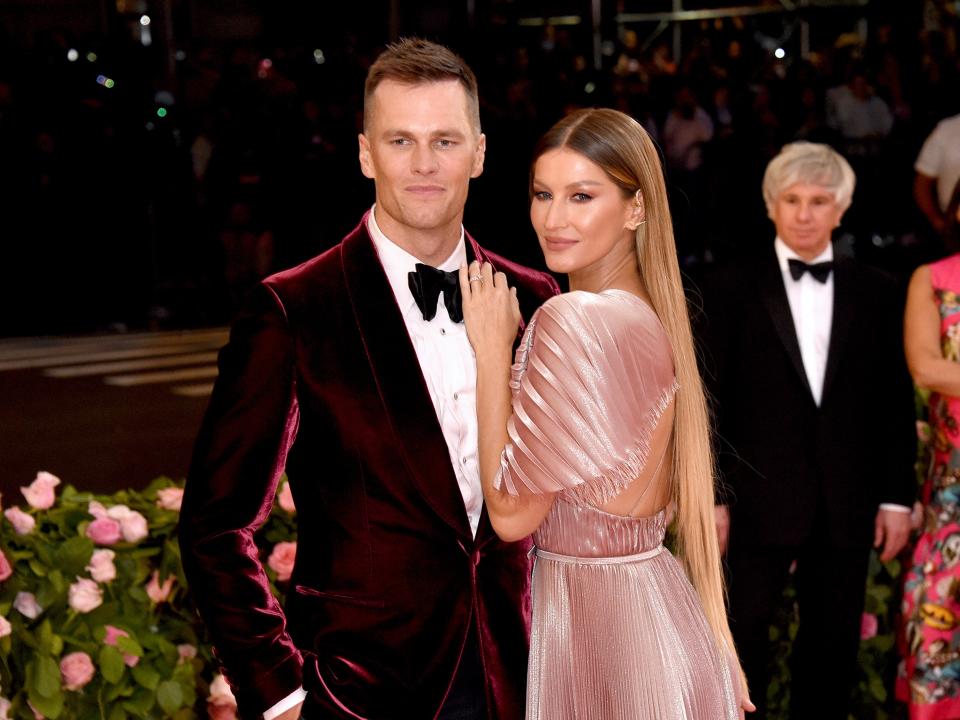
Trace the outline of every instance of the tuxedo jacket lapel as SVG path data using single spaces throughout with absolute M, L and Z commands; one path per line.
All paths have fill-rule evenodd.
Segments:
M 785 289 L 781 272 L 773 248 L 763 262 L 759 274 L 759 288 L 763 302 L 776 330 L 778 336 L 791 361 L 794 368 L 803 384 L 813 398 L 804 366 L 795 327 Z
M 388 280 L 367 232 L 365 222 L 342 243 L 341 257 L 345 284 L 369 361 L 395 438 L 382 438 L 382 442 L 396 442 L 414 481 L 426 501 L 445 522 L 472 544 L 472 537 L 461 493 L 452 468 L 447 446 L 418 361 Z

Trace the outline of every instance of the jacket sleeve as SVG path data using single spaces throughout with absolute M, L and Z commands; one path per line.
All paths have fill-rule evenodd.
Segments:
M 179 535 L 184 570 L 197 608 L 213 639 L 214 648 L 238 702 L 241 717 L 255 717 L 301 686 L 302 659 L 287 631 L 283 610 L 272 595 L 253 535 L 270 515 L 278 481 L 297 430 L 298 418 L 293 361 L 293 342 L 282 303 L 273 289 L 263 283 L 255 291 L 232 329 L 229 342 L 220 353 L 218 379 L 196 444 L 181 511 Z

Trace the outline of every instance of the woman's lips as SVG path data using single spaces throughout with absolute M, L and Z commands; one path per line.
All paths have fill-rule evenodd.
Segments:
M 559 237 L 545 237 L 544 239 L 547 246 L 550 250 L 558 251 L 566 249 L 575 245 L 577 240 Z

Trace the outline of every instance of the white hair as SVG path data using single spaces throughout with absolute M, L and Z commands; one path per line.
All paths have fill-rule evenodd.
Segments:
M 780 194 L 793 185 L 800 183 L 818 185 L 832 194 L 837 205 L 844 211 L 850 206 L 856 182 L 854 171 L 846 159 L 826 144 L 799 141 L 785 145 L 777 156 L 772 159 L 766 169 L 763 180 L 762 189 L 764 200 L 769 211 Z

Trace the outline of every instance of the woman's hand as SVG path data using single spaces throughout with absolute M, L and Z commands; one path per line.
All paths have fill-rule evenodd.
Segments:
M 506 354 L 508 361 L 521 319 L 520 311 L 515 288 L 510 288 L 503 272 L 494 273 L 491 264 L 474 261 L 469 267 L 461 266 L 459 273 L 464 320 L 469 340 L 478 358 L 490 354 L 494 356 Z

